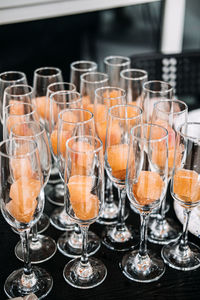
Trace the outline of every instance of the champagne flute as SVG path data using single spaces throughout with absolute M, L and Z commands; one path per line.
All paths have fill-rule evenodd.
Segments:
M 104 58 L 104 69 L 105 73 L 107 73 L 109 77 L 109 84 L 110 86 L 121 87 L 120 80 L 120 72 L 123 70 L 130 68 L 131 64 L 131 61 L 129 57 L 121 56 L 117 56 L 117 55 L 115 56 L 108 56 Z
M 109 85 L 108 84 L 108 81 L 109 79 L 107 74 L 99 72 L 88 72 L 81 75 L 81 85 L 80 89 L 81 91 L 83 108 L 86 109 L 87 109 L 93 112 L 95 97 L 95 90 L 98 88 Z
M 148 79 L 148 74 L 145 70 L 139 69 L 128 69 L 121 71 L 120 76 L 121 82 L 120 80 L 121 85 L 121 89 L 122 88 L 125 90 L 128 104 L 137 105 L 141 107 L 142 97 L 143 86 L 144 84 Z
M 192 209 L 200 204 L 200 165 L 199 161 L 200 145 L 200 123 L 191 122 L 187 122 L 178 127 L 177 131 L 175 153 L 176 157 L 179 156 L 181 163 L 175 165 L 172 176 L 171 185 L 171 194 L 175 201 L 177 201 L 184 210 L 185 215 L 182 234 L 178 241 L 172 242 L 164 246 L 162 250 L 162 256 L 166 264 L 175 269 L 186 271 L 194 270 L 200 266 L 200 248 L 195 244 L 188 242 L 188 225 Z
M 16 123 L 11 129 L 10 137 L 14 137 L 17 138 L 21 137 L 25 137 L 29 138 L 33 140 L 37 143 L 43 176 L 44 180 L 43 189 L 47 183 L 50 175 L 51 159 L 49 145 L 45 129 L 43 125 L 35 122 L 25 122 L 21 123 Z M 30 259 L 32 263 L 40 263 L 45 261 L 51 258 L 55 254 L 57 247 L 55 241 L 50 237 L 43 235 L 38 235 L 37 226 L 37 222 L 32 228 L 32 233 L 30 237 L 30 247 L 31 251 L 30 255 Z M 19 242 L 15 248 L 15 253 L 17 257 L 21 260 L 23 260 L 22 244 Z M 44 197 L 44 193 L 42 193 L 41 197 Z
M 83 135 L 94 136 L 96 135 L 95 130 L 94 117 L 92 113 L 86 110 L 77 108 L 75 109 L 67 109 L 63 110 L 59 113 L 58 124 L 58 163 L 61 177 L 64 181 L 65 158 L 66 146 L 66 142 L 70 137 L 75 136 Z M 74 231 L 67 231 L 59 238 L 57 243 L 59 251 L 63 254 L 69 257 L 76 257 L 81 255 L 82 251 L 82 242 L 83 240 L 79 225 L 75 224 Z M 88 239 L 87 250 L 89 256 L 97 252 L 101 244 L 99 238 L 93 232 L 89 231 L 88 234 Z M 82 168 L 83 175 L 85 172 L 84 168 Z
M 109 108 L 115 105 L 126 104 L 126 97 L 125 92 L 123 89 L 116 87 L 107 87 L 102 87 L 95 90 L 95 95 L 94 112 L 96 129 L 97 133 L 101 140 L 103 144 L 104 151 L 105 151 L 106 129 L 107 128 L 108 110 Z M 103 224 L 105 225 L 109 225 L 117 223 L 118 217 L 118 207 L 114 200 L 114 197 L 112 189 L 112 183 L 106 173 L 105 175 L 105 197 L 104 206 L 102 210 L 101 216 L 98 218 L 97 223 Z M 128 216 L 128 211 L 125 212 L 125 218 L 129 217 Z M 113 139 L 116 137 L 113 135 Z
M 51 175 L 48 183 L 45 187 L 45 194 L 48 201 L 55 205 L 62 206 L 64 205 L 64 192 L 62 191 L 60 195 L 61 188 L 60 190 L 60 188 L 61 180 L 57 166 L 56 161 L 53 155 L 52 156 L 52 160 Z M 46 130 L 48 134 L 48 137 L 50 137 L 51 128 L 50 127 L 52 123 L 51 122 L 50 102 L 50 98 L 52 94 L 58 91 L 70 91 L 75 92 L 76 88 L 74 84 L 66 82 L 57 82 L 50 84 L 47 88 L 47 101 L 49 104 L 46 109 L 45 112 L 44 121 Z M 56 109 L 57 107 L 56 103 L 54 103 L 55 108 L 51 108 L 57 113 Z
M 66 146 L 65 188 L 66 213 L 80 226 L 83 237 L 83 243 L 82 256 L 74 259 L 67 263 L 63 272 L 64 277 L 67 282 L 74 287 L 82 289 L 92 288 L 95 287 L 103 282 L 107 274 L 106 268 L 102 262 L 95 258 L 88 258 L 87 249 L 88 227 L 89 229 L 90 224 L 94 223 L 100 214 L 104 196 L 104 169 L 103 148 L 101 140 L 98 138 L 90 136 L 79 136 L 68 139 Z
M 59 91 L 54 93 L 50 97 L 50 105 L 51 119 L 50 117 L 51 122 L 49 136 L 50 146 L 51 152 L 57 164 L 58 158 L 58 116 L 61 111 L 67 108 L 82 108 L 82 100 L 80 95 L 78 92 L 70 91 Z M 74 230 L 74 225 L 69 218 L 66 213 L 64 207 L 59 207 L 53 211 L 50 217 L 50 221 L 53 226 L 60 230 L 66 231 L 67 230 Z M 56 188 L 54 192 L 56 194 L 57 198 L 60 197 L 60 202 L 64 203 L 64 184 L 61 179 L 60 184 L 56 184 Z M 54 184 L 53 187 L 54 189 Z
M 97 66 L 96 62 L 84 60 L 79 60 L 81 61 L 76 61 L 71 63 L 70 66 L 70 82 L 74 84 L 75 85 L 78 92 L 80 92 L 81 78 L 80 78 L 82 74 L 89 72 L 94 72 L 97 70 Z
M 6 280 L 4 287 L 5 292 L 9 298 L 29 295 L 27 294 L 33 293 L 40 299 L 47 295 L 51 290 L 53 283 L 52 277 L 43 269 L 36 266 L 32 267 L 30 262 L 29 247 L 29 242 L 28 238 L 31 227 L 37 223 L 43 211 L 44 205 L 44 199 L 41 195 L 41 192 L 43 184 L 43 175 L 41 171 L 41 166 L 39 158 L 37 144 L 33 140 L 18 138 L 14 138 L 0 142 L 0 156 L 1 174 L 0 178 L 1 184 L 1 211 L 6 221 L 19 232 L 22 241 L 24 257 L 24 268 L 13 271 Z
M 175 165 L 180 164 L 181 156 L 174 157 L 175 145 L 176 130 L 178 125 L 182 124 L 187 122 L 188 110 L 187 105 L 183 102 L 179 100 L 162 100 L 155 103 L 154 106 L 152 118 L 152 123 L 160 125 L 164 127 L 168 130 L 168 182 L 170 181 L 174 164 L 175 162 Z M 161 244 L 167 244 L 171 241 L 175 240 L 179 237 L 180 233 L 180 227 L 170 218 L 165 218 L 166 197 L 166 193 L 164 198 L 161 202 L 161 206 L 159 209 L 158 213 L 150 218 L 148 238 L 150 242 Z M 162 152 L 160 152 L 157 163 L 162 167 L 163 161 Z
M 25 73 L 17 71 L 8 71 L 0 74 L 0 115 L 1 123 L 3 123 L 3 106 L 2 108 L 3 100 L 4 91 L 8 86 L 12 85 L 21 84 L 27 84 L 27 79 Z
M 125 186 L 126 168 L 128 156 L 128 150 L 130 131 L 133 126 L 142 122 L 142 110 L 138 106 L 128 105 L 115 105 L 109 109 L 109 113 L 108 120 L 106 137 L 105 156 L 105 165 L 108 176 L 117 188 L 118 190 L 119 204 L 118 223 L 113 226 L 108 226 L 106 230 L 103 235 L 103 241 L 104 245 L 110 249 L 117 251 L 125 251 L 130 249 L 134 247 L 137 243 L 136 235 L 132 227 L 125 224 L 125 201 L 126 195 Z
M 126 184 L 127 195 L 129 199 L 136 207 L 140 213 L 141 222 L 140 235 L 140 245 L 139 250 L 135 250 L 125 255 L 122 260 L 121 267 L 125 276 L 132 280 L 139 282 L 151 282 L 159 279 L 164 274 L 165 270 L 164 262 L 154 254 L 149 254 L 147 250 L 147 226 L 149 214 L 158 206 L 166 191 L 168 176 L 168 134 L 166 129 L 160 126 L 151 124 L 140 124 L 140 125 L 133 127 L 131 131 L 131 137 L 129 149 L 129 156 L 127 165 Z M 161 167 L 156 163 L 155 158 L 159 156 L 161 149 L 165 163 Z

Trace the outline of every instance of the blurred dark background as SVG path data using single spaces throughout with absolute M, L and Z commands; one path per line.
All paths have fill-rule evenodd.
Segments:
M 108 55 L 122 55 L 134 57 L 142 56 L 143 57 L 160 53 L 161 42 L 164 1 L 154 1 L 156 2 L 135 5 L 99 11 L 33 21 L 2 25 L 0 25 L 0 35 L 1 39 L 0 54 L 0 72 L 11 70 L 19 70 L 26 73 L 29 83 L 32 84 L 33 72 L 36 68 L 43 66 L 55 66 L 61 68 L 65 80 L 69 80 L 70 63 L 76 60 L 83 59 L 88 59 L 95 60 L 99 65 L 99 69 L 102 70 L 102 66 L 103 58 Z M 186 0 L 183 42 L 182 52 L 187 53 L 190 51 L 199 53 L 200 47 L 200 37 L 199 33 L 200 23 L 200 0 Z

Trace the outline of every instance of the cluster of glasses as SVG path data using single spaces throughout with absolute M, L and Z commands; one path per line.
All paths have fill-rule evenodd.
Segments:
M 193 270 L 200 266 L 200 250 L 196 245 L 188 243 L 187 230 L 191 209 L 200 203 L 200 165 L 199 161 L 200 141 L 200 123 L 187 123 L 188 108 L 185 102 L 175 99 L 173 88 L 166 82 L 154 80 L 149 82 L 146 70 L 132 69 L 130 58 L 119 56 L 111 56 L 104 59 L 105 74 L 97 71 L 97 63 L 90 61 L 78 61 L 71 64 L 70 82 L 63 82 L 61 69 L 49 67 L 36 69 L 34 73 L 33 87 L 27 85 L 26 75 L 20 72 L 7 72 L 0 74 L 0 108 L 3 127 L 3 140 L 0 144 L 1 211 L 5 219 L 20 236 L 22 240 L 15 246 L 15 255 L 24 262 L 24 268 L 13 272 L 7 279 L 4 286 L 6 294 L 10 297 L 23 296 L 34 292 L 40 300 L 49 293 L 53 284 L 53 278 L 45 270 L 34 265 L 50 259 L 58 249 L 63 255 L 74 258 L 64 266 L 63 276 L 71 286 L 84 289 L 95 287 L 106 279 L 107 269 L 101 261 L 90 256 L 97 252 L 102 242 L 111 251 L 131 251 L 125 255 L 120 263 L 120 267 L 124 275 L 133 281 L 148 282 L 157 280 L 165 273 L 165 263 L 178 270 Z M 166 200 L 167 187 L 171 179 L 171 196 L 184 208 L 186 217 L 182 235 L 180 229 L 174 221 L 165 217 L 170 202 Z M 126 203 L 126 196 L 129 200 L 131 210 L 141 215 L 140 242 L 134 229 L 126 220 L 129 214 Z M 51 224 L 58 229 L 64 231 L 56 243 L 52 238 L 41 234 Z M 149 242 L 164 245 L 161 252 L 162 258 L 147 249 L 147 231 Z M 89 225 L 95 222 L 105 226 L 101 238 L 89 230 Z M 53 204 L 58 206 L 49 217 L 43 213 L 45 198 Z M 118 191 L 118 202 L 113 192 L 113 185 Z

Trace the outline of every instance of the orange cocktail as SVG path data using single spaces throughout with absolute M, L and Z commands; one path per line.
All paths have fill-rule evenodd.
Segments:
M 120 180 L 125 180 L 126 174 L 126 169 L 128 157 L 128 144 L 118 144 L 110 146 L 109 146 L 107 150 L 107 160 L 112 170 L 112 176 Z
M 90 220 L 97 217 L 99 213 L 99 201 L 97 196 L 93 194 L 92 195 L 92 190 L 93 180 L 92 176 L 85 176 L 75 175 L 69 178 L 68 186 L 70 201 L 71 204 L 75 215 L 78 219 L 86 221 L 86 220 Z

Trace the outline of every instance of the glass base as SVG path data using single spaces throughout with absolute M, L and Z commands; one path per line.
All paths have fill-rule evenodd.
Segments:
M 114 203 L 116 202 L 111 202 L 113 203 L 106 203 L 103 209 L 103 212 L 100 217 L 96 220 L 96 224 L 97 223 L 104 225 L 113 225 L 118 223 L 118 206 Z M 125 209 L 125 214 L 124 219 L 126 220 L 128 218 L 129 214 L 129 211 L 126 207 Z
M 51 223 L 56 229 L 64 231 L 69 231 L 74 230 L 74 222 L 73 224 L 70 218 L 65 212 L 66 211 L 62 208 L 64 207 L 61 207 L 54 210 L 50 217 L 50 221 Z
M 82 234 L 78 234 L 78 235 L 73 232 L 64 232 L 66 233 L 62 234 L 58 240 L 57 245 L 59 251 L 64 255 L 68 257 L 73 257 L 81 256 L 82 252 Z M 90 230 L 88 233 L 87 254 L 90 256 L 97 252 L 101 246 L 101 242 L 98 236 L 92 232 Z
M 4 290 L 6 294 L 9 298 L 22 297 L 23 297 L 29 294 L 33 293 L 40 299 L 44 298 L 47 294 L 48 295 L 52 288 L 53 284 L 53 280 L 50 274 L 49 274 L 43 269 L 34 266 L 33 269 L 32 267 L 36 280 L 35 284 L 31 287 L 24 287 L 21 282 L 22 277 L 23 273 L 23 269 L 21 269 L 17 270 L 10 274 L 6 281 L 4 285 Z
M 133 249 L 137 245 L 139 241 L 138 236 L 132 226 L 128 225 L 127 227 L 126 225 L 123 231 L 117 230 L 117 227 L 115 226 L 111 226 L 106 228 L 102 235 L 102 243 L 108 248 L 115 251 L 127 251 Z
M 131 280 L 138 282 L 142 282 L 146 283 L 155 281 L 157 280 L 164 274 L 165 270 L 165 266 L 163 260 L 159 258 L 155 258 L 155 255 L 152 257 L 147 256 L 145 259 L 140 259 L 140 257 L 138 253 L 138 250 L 136 250 L 130 253 L 129 253 L 124 256 L 120 265 L 121 268 L 124 275 Z
M 77 259 L 72 260 L 66 264 L 66 265 L 63 272 L 64 279 L 65 279 L 67 283 L 76 288 L 85 289 L 93 288 L 101 284 L 105 279 L 107 274 L 107 270 L 104 264 L 99 260 L 95 258 L 89 258 L 89 262 L 90 266 L 87 270 L 83 270 L 83 272 L 81 272 L 80 262 L 80 258 L 75 258 Z
M 155 218 L 151 218 L 151 216 L 150 215 L 148 226 L 148 241 L 152 242 L 152 243 L 164 245 L 176 240 L 180 237 L 181 231 L 181 227 L 175 222 L 172 219 L 168 218 L 159 222 L 160 221 Z
M 61 180 L 61 178 L 57 184 L 53 184 L 47 183 L 47 185 L 45 187 L 45 196 L 47 200 L 51 203 L 55 205 L 62 206 L 64 206 L 64 186 Z
M 187 251 L 181 252 L 179 249 L 178 244 L 179 246 L 179 240 L 178 242 L 169 244 L 164 246 L 162 249 L 161 253 L 165 263 L 169 265 L 171 267 L 178 270 L 187 271 L 193 270 L 199 267 L 200 267 L 200 248 L 194 244 L 192 243 L 188 243 L 188 247 Z
M 48 260 L 55 254 L 57 249 L 56 242 L 51 238 L 46 236 L 40 235 L 38 235 L 38 241 L 36 242 L 32 242 L 31 238 L 31 234 L 29 239 L 30 241 L 30 259 L 32 264 L 41 263 Z M 23 251 L 21 242 L 18 242 L 16 246 L 15 247 L 15 254 L 18 259 L 22 261 L 23 261 Z
M 49 227 L 50 223 L 49 217 L 45 214 L 43 213 L 38 222 L 37 223 L 37 232 L 40 233 L 44 232 Z M 14 231 L 12 232 L 15 232 L 16 234 L 20 234 L 18 233 L 20 232 L 13 227 L 10 228 Z

